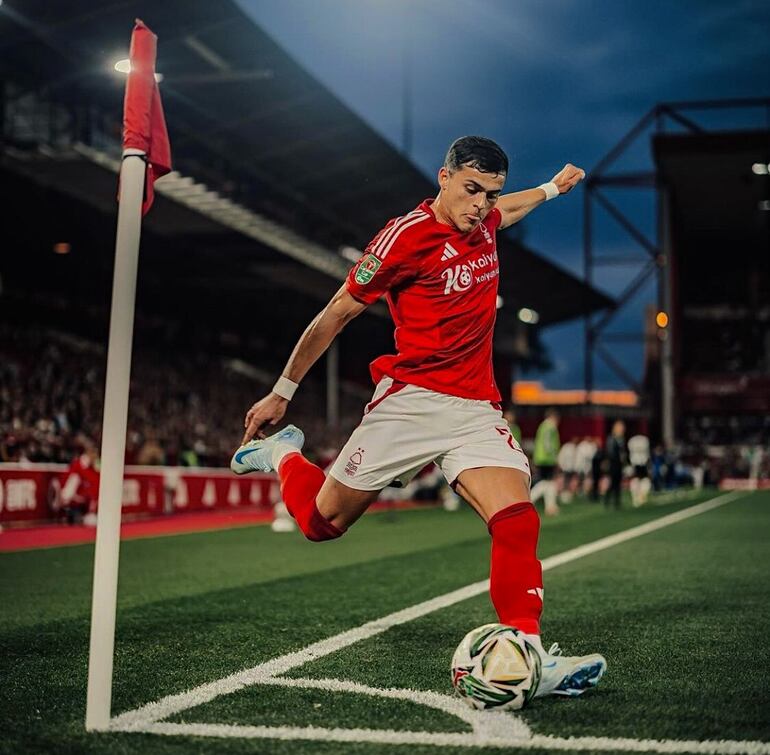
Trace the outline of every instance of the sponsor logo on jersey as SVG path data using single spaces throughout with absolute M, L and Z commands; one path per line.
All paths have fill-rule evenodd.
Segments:
M 444 294 L 447 295 L 453 291 L 459 293 L 467 291 L 473 283 L 473 277 L 470 267 L 466 264 L 460 264 L 450 267 L 441 272 L 441 277 L 446 279 Z
M 455 257 L 459 256 L 459 252 L 448 242 L 444 246 L 444 251 L 441 257 L 441 261 L 446 261 Z
M 368 284 L 372 279 L 382 264 L 382 260 L 373 254 L 369 254 L 359 265 L 355 275 L 355 281 L 362 285 Z
M 449 267 L 442 271 L 441 277 L 445 279 L 444 295 L 448 295 L 452 292 L 461 293 L 467 291 L 472 285 L 474 281 L 479 284 L 490 281 L 500 273 L 497 264 L 498 258 L 497 251 L 486 253 L 468 262 Z M 486 268 L 492 268 L 475 277 L 474 272 L 483 270 Z M 445 246 L 445 256 L 447 250 Z M 442 255 L 442 260 L 446 259 Z
M 496 264 L 498 260 L 498 256 L 496 252 L 482 254 L 480 257 L 468 262 L 472 271 L 476 271 L 492 265 Z
M 480 226 L 481 231 L 488 245 L 489 244 L 493 244 L 493 240 L 489 232 L 483 222 Z

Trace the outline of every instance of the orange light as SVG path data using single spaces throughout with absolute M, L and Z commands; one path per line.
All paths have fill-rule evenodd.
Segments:
M 53 249 L 54 253 L 61 255 L 67 255 L 71 250 L 71 244 L 68 242 L 58 242 L 53 245 Z
M 669 323 L 669 318 L 666 312 L 660 311 L 656 315 L 656 323 L 659 328 L 666 328 Z
M 580 389 L 562 390 L 548 390 L 539 381 L 515 381 L 512 387 L 512 398 L 514 403 L 520 405 L 538 405 L 542 406 L 555 405 L 575 405 L 584 404 L 588 398 L 591 403 L 599 405 L 608 405 L 633 407 L 638 405 L 638 397 L 635 392 L 627 390 L 595 390 L 587 394 L 585 390 Z

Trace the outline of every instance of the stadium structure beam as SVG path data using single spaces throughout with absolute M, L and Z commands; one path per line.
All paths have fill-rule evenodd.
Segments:
M 597 318 L 588 314 L 584 319 L 584 386 L 588 398 L 594 389 L 594 356 L 599 355 L 622 380 L 640 393 L 641 403 L 651 408 L 650 397 L 643 394 L 641 385 L 615 357 L 603 346 L 603 342 L 644 342 L 649 340 L 641 328 L 638 334 L 604 332 L 606 327 L 628 303 L 653 273 L 657 273 L 657 304 L 660 311 L 671 313 L 670 272 L 671 243 L 668 192 L 655 166 L 652 171 L 609 172 L 610 168 L 645 134 L 653 136 L 666 132 L 667 126 L 692 134 L 708 133 L 710 129 L 694 117 L 695 111 L 762 109 L 770 122 L 770 97 L 660 103 L 647 112 L 591 170 L 585 180 L 583 213 L 584 279 L 588 285 L 594 286 L 597 269 L 625 265 L 641 265 L 639 272 L 618 298 L 616 307 Z M 620 211 L 602 189 L 650 189 L 656 192 L 656 241 L 651 241 L 639 224 Z M 659 410 L 662 421 L 663 440 L 669 445 L 675 438 L 675 404 L 672 333 L 670 329 L 657 332 L 661 343 L 661 404 Z M 597 221 L 594 215 L 594 206 L 601 206 L 647 254 L 643 258 L 638 255 L 595 255 Z
M 594 196 L 599 202 L 610 214 L 648 253 L 652 257 L 656 256 L 658 252 L 656 245 L 651 242 L 598 188 L 594 188 Z

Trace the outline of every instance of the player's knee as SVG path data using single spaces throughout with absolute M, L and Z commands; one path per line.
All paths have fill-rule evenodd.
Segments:
M 345 532 L 346 528 L 338 526 L 331 520 L 322 515 L 314 503 L 308 512 L 308 516 L 298 518 L 297 522 L 301 530 L 307 539 L 313 542 L 321 542 L 336 539 L 342 536 Z
M 306 539 L 312 542 L 322 542 L 337 539 L 343 535 L 345 531 L 330 532 L 326 531 L 315 531 L 317 530 L 307 531 L 302 530 Z

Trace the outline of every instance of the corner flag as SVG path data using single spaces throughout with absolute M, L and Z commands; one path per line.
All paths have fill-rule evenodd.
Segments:
M 171 171 L 170 146 L 161 99 L 155 76 L 155 67 L 157 38 L 141 20 L 137 19 L 132 35 L 130 49 L 130 69 L 127 80 L 124 104 L 123 135 L 123 149 L 139 149 L 146 155 L 147 165 L 145 190 L 142 208 L 143 216 L 150 208 L 154 199 L 153 185 L 155 180 Z
M 154 75 L 157 37 L 138 19 L 131 38 L 130 63 L 124 106 L 123 158 L 120 171 L 119 200 L 103 420 L 101 456 L 101 473 L 94 566 L 86 714 L 86 730 L 107 730 L 110 721 L 123 479 L 138 257 L 142 217 L 153 202 L 153 181 L 171 170 L 170 148 L 159 94 Z

